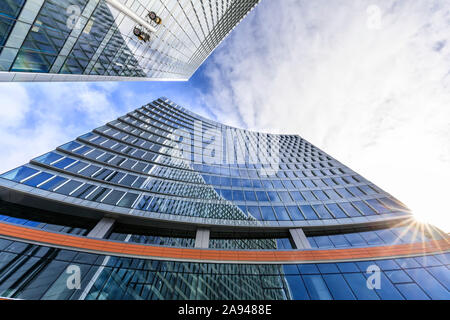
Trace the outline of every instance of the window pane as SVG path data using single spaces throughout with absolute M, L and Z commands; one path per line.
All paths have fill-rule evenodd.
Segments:
M 54 153 L 55 152 L 51 152 L 34 159 L 36 161 L 44 164 L 48 164 L 48 165 L 62 158 L 64 156 Z
M 41 172 L 41 173 L 26 181 L 24 184 L 35 187 L 45 181 L 53 177 L 53 175 L 45 172 Z
M 379 298 L 375 292 L 367 287 L 366 278 L 360 273 L 345 273 L 344 277 L 349 285 L 356 296 L 358 300 L 379 300 Z
M 38 172 L 38 170 L 34 169 L 24 166 L 22 166 L 4 174 L 0 177 L 17 182 L 19 182 L 32 175 Z
M 267 206 L 263 207 L 260 207 L 263 219 L 266 221 L 274 221 L 276 220 L 272 207 L 268 207 Z
M 332 300 L 332 297 L 321 275 L 303 275 L 304 282 L 311 298 L 313 300 Z
M 308 205 L 301 205 L 300 208 L 306 218 L 306 219 L 311 220 L 317 220 L 318 218 L 312 207 Z
M 293 300 L 309 300 L 309 296 L 307 292 L 301 276 L 297 275 L 289 275 L 285 277 L 288 284 L 290 293 Z
M 345 280 L 341 274 L 325 274 L 327 275 L 323 275 L 323 277 L 332 295 L 335 300 L 355 300 L 356 298 L 347 284 Z

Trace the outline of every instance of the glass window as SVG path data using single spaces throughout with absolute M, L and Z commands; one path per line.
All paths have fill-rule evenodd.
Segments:
M 77 142 L 73 141 L 71 142 L 70 142 L 59 147 L 62 149 L 66 150 L 71 151 L 81 146 L 81 144 Z
M 335 190 L 331 189 L 327 189 L 326 191 L 325 189 L 325 193 L 329 196 L 329 198 L 334 200 L 338 200 L 342 198 Z
M 351 262 L 343 262 L 341 263 L 337 263 L 337 266 L 342 273 L 347 273 L 360 272 L 360 271 L 355 263 Z
M 256 196 L 257 194 L 258 201 L 266 202 L 269 201 L 269 198 L 268 198 L 266 193 L 263 191 L 256 191 Z
M 222 177 L 220 178 L 221 182 L 221 186 L 224 187 L 231 187 L 231 178 L 227 177 Z
M 329 210 L 333 215 L 334 217 L 339 219 L 340 218 L 347 218 L 347 216 L 343 210 L 336 204 L 328 204 L 326 205 Z
M 397 258 L 399 259 L 395 259 L 395 260 L 399 266 L 403 269 L 408 268 L 417 268 L 421 266 L 413 259 L 415 258 Z
M 133 183 L 137 178 L 137 176 L 136 175 L 128 174 L 120 181 L 120 185 L 131 186 Z
M 429 267 L 425 269 L 429 272 L 445 286 L 448 291 L 450 291 L 450 277 L 449 270 L 444 266 L 438 266 L 434 267 Z
M 297 221 L 301 221 L 305 219 L 300 210 L 297 206 L 288 206 L 287 208 L 292 219 L 292 220 Z
M 380 288 L 378 289 L 375 288 L 374 290 L 382 300 L 404 300 L 403 296 L 400 293 L 397 289 L 386 276 L 384 273 L 380 273 Z M 366 274 L 367 279 L 371 275 L 367 274 Z
M 84 146 L 80 148 L 73 152 L 76 154 L 82 155 L 83 154 L 91 150 L 92 150 L 92 148 L 85 146 Z
M 384 271 L 391 270 L 397 270 L 401 269 L 394 260 L 381 260 L 376 262 L 379 267 Z
M 283 273 L 287 275 L 298 275 L 299 273 L 299 269 L 298 271 L 297 265 L 293 264 L 285 264 L 287 265 L 283 265 Z
M 317 190 L 313 191 L 314 195 L 320 200 L 329 200 L 328 196 L 322 191 L 320 190 Z
M 441 265 L 440 261 L 435 258 L 434 256 L 429 255 L 427 256 L 417 257 L 413 258 L 422 266 L 427 267 L 433 266 L 437 266 Z
M 62 177 L 56 176 L 56 177 L 45 183 L 38 188 L 40 188 L 44 190 L 52 190 L 56 188 L 60 185 L 68 180 L 68 179 Z
M 315 220 L 319 219 L 312 207 L 308 205 L 301 205 L 300 208 L 307 220 Z
M 316 265 L 314 264 L 299 264 L 297 266 L 300 272 L 300 274 L 304 275 L 305 274 L 320 274 L 320 273 Z
M 347 240 L 344 235 L 340 234 L 336 234 L 338 235 L 330 235 L 329 237 L 331 241 L 335 247 L 350 247 L 351 245 Z
M 353 202 L 353 203 L 363 214 L 367 216 L 368 215 L 374 215 L 377 213 L 372 209 L 367 205 L 367 204 L 362 201 L 355 201 L 357 202 Z
M 307 191 L 303 191 L 301 192 L 304 198 L 309 201 L 315 201 L 317 200 L 312 193 L 313 192 Z
M 280 199 L 281 197 L 282 202 L 291 202 L 292 200 L 289 194 L 289 192 L 285 191 L 283 192 L 278 192 Z
M 106 195 L 111 189 L 109 188 L 103 188 L 99 187 L 93 192 L 89 195 L 88 196 L 86 199 L 92 201 L 97 201 L 102 199 L 102 197 Z
M 289 221 L 291 220 L 285 207 L 283 206 L 274 206 L 274 209 L 276 213 L 278 220 L 283 221 Z
M 339 273 L 339 271 L 336 265 L 337 264 L 331 263 L 318 263 L 317 266 L 319 270 L 322 274 L 333 273 Z
M 285 277 L 288 284 L 292 299 L 297 300 L 309 300 L 309 296 L 302 279 L 301 276 L 297 275 L 289 275 Z
M 366 200 L 367 203 L 379 213 L 381 214 L 389 212 L 390 211 L 377 200 L 375 199 L 369 199 L 371 200 Z
M 105 204 L 115 205 L 119 200 L 125 193 L 126 192 L 115 190 L 114 190 L 101 202 Z
M 375 232 L 384 242 L 384 243 L 388 244 L 401 243 L 402 241 L 389 229 L 383 229 L 381 230 L 376 230 Z
M 255 193 L 252 191 L 246 191 L 244 192 L 246 200 L 249 201 L 257 201 Z
M 267 194 L 269 198 L 270 203 L 271 202 L 280 202 L 280 198 L 278 198 L 278 194 L 274 191 L 267 191 Z
M 319 216 L 322 219 L 333 219 L 333 218 L 327 210 L 324 205 L 313 205 L 313 207 L 315 211 Z
M 42 172 L 37 175 L 26 181 L 24 184 L 35 187 L 38 185 L 51 178 L 54 175 L 44 172 Z
M 321 275 L 302 275 L 305 285 L 312 300 L 332 300 L 332 297 Z
M 95 165 L 90 165 L 90 166 L 86 168 L 79 172 L 79 174 L 86 176 L 86 177 L 90 177 L 95 173 L 100 170 L 100 167 Z
M 377 235 L 374 231 L 366 231 L 368 232 L 363 232 L 359 233 L 364 240 L 370 245 L 379 245 L 383 244 L 383 242 Z
M 77 162 L 70 166 L 65 169 L 70 172 L 77 173 L 82 169 L 88 166 L 88 164 L 86 163 L 81 161 L 77 161 Z
M 54 162 L 62 158 L 63 158 L 63 156 L 54 152 L 51 152 L 36 158 L 33 160 L 44 164 L 45 164 L 49 165 Z
M 377 294 L 372 290 L 367 287 L 367 281 L 365 277 L 360 273 L 345 273 L 343 275 L 345 279 L 350 286 L 353 292 L 356 296 L 358 300 L 379 300 L 379 298 Z
M 232 197 L 232 192 L 231 190 L 221 189 L 220 192 L 221 196 L 227 200 L 231 201 L 233 200 Z
M 292 197 L 294 200 L 295 201 L 300 202 L 298 201 L 303 201 L 304 199 L 299 191 L 291 191 L 290 193 Z
M 348 215 L 348 216 L 353 217 L 357 217 L 361 216 L 360 212 L 354 207 L 349 203 L 340 203 L 339 205 L 345 210 Z
M 340 189 L 336 189 L 336 193 L 337 191 L 343 198 L 348 199 L 353 198 L 353 195 L 344 188 L 338 188 Z
M 63 169 L 76 162 L 76 160 L 69 158 L 65 158 L 61 160 L 54 164 L 52 165 L 55 167 L 61 169 Z
M 407 300 L 430 300 L 430 299 L 418 285 L 414 283 L 407 283 L 405 284 L 397 284 L 396 286 L 397 288 L 403 295 Z
M 450 292 L 445 288 L 429 273 L 424 269 L 407 269 L 406 271 L 411 278 L 433 299 L 438 300 L 450 300 Z
M 333 243 L 330 240 L 328 236 L 314 236 L 316 237 L 312 237 L 315 242 L 316 243 L 318 248 L 334 248 L 334 247 Z
M 267 206 L 264 206 L 260 207 L 263 219 L 266 221 L 275 221 L 276 219 L 274 212 L 272 208 L 273 207 Z
M 244 201 L 244 196 L 243 191 L 239 190 L 234 190 L 232 191 L 233 195 L 233 200 L 236 201 Z
M 122 207 L 126 207 L 131 208 L 132 205 L 137 198 L 138 196 L 138 194 L 132 193 L 127 193 L 119 202 L 117 205 Z
M 86 183 L 75 191 L 72 195 L 73 197 L 82 198 L 89 194 L 92 191 L 96 188 L 96 186 Z
M 385 273 L 392 283 L 396 284 L 401 283 L 406 283 L 413 282 L 411 278 L 402 270 L 395 270 L 391 271 L 386 271 Z
M 78 181 L 72 180 L 59 187 L 56 191 L 56 192 L 61 194 L 68 195 L 74 190 L 79 187 L 82 183 Z
M 365 194 L 357 187 L 348 187 L 348 189 L 353 195 L 358 196 L 364 196 Z
M 341 274 L 324 274 L 323 277 L 332 295 L 335 300 L 355 300 L 356 298 L 352 292 L 350 288 Z
M 259 207 L 254 206 L 250 206 L 249 205 L 248 210 L 252 217 L 253 216 L 257 220 L 262 221 L 261 213 L 260 212 Z
M 4 174 L 0 177 L 17 182 L 19 182 L 34 174 L 35 174 L 39 171 L 25 166 L 22 166 Z

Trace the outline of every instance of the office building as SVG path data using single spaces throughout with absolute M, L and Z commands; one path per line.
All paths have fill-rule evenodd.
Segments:
M 5 0 L 0 3 L 0 81 L 107 81 L 144 80 L 188 80 L 203 62 L 240 21 L 256 6 L 259 0 L 203 1 L 177 0 Z
M 449 299 L 449 278 L 450 244 L 448 235 L 432 226 L 417 222 L 404 204 L 363 177 L 299 136 L 266 134 L 230 127 L 201 117 L 165 98 L 160 98 L 0 176 L 0 297 L 8 299 L 255 299 L 283 300 L 294 299 L 380 299 L 384 300 L 423 299 Z

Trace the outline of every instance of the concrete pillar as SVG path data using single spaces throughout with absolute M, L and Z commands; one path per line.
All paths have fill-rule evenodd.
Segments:
M 310 249 L 312 248 L 309 242 L 302 229 L 300 228 L 296 228 L 294 229 L 290 229 L 289 231 L 292 239 L 296 247 L 296 249 Z
M 101 239 L 105 238 L 110 234 L 115 223 L 115 220 L 110 218 L 102 218 L 97 224 L 89 233 L 87 236 L 88 237 L 98 238 Z
M 210 231 L 207 229 L 197 229 L 195 243 L 195 248 L 208 248 L 209 246 Z

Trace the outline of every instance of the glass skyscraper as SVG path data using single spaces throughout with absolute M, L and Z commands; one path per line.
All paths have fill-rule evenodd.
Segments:
M 218 45 L 260 0 L 229 0 L 207 1 L 173 0 L 2 0 L 0 4 L 0 81 L 92 81 L 115 80 L 187 80 Z
M 450 299 L 449 236 L 436 228 L 416 222 L 405 205 L 307 141 L 296 135 L 271 135 L 229 127 L 194 114 L 166 98 L 160 98 L 17 168 L 0 176 L 0 297 L 11 299 L 300 299 Z

